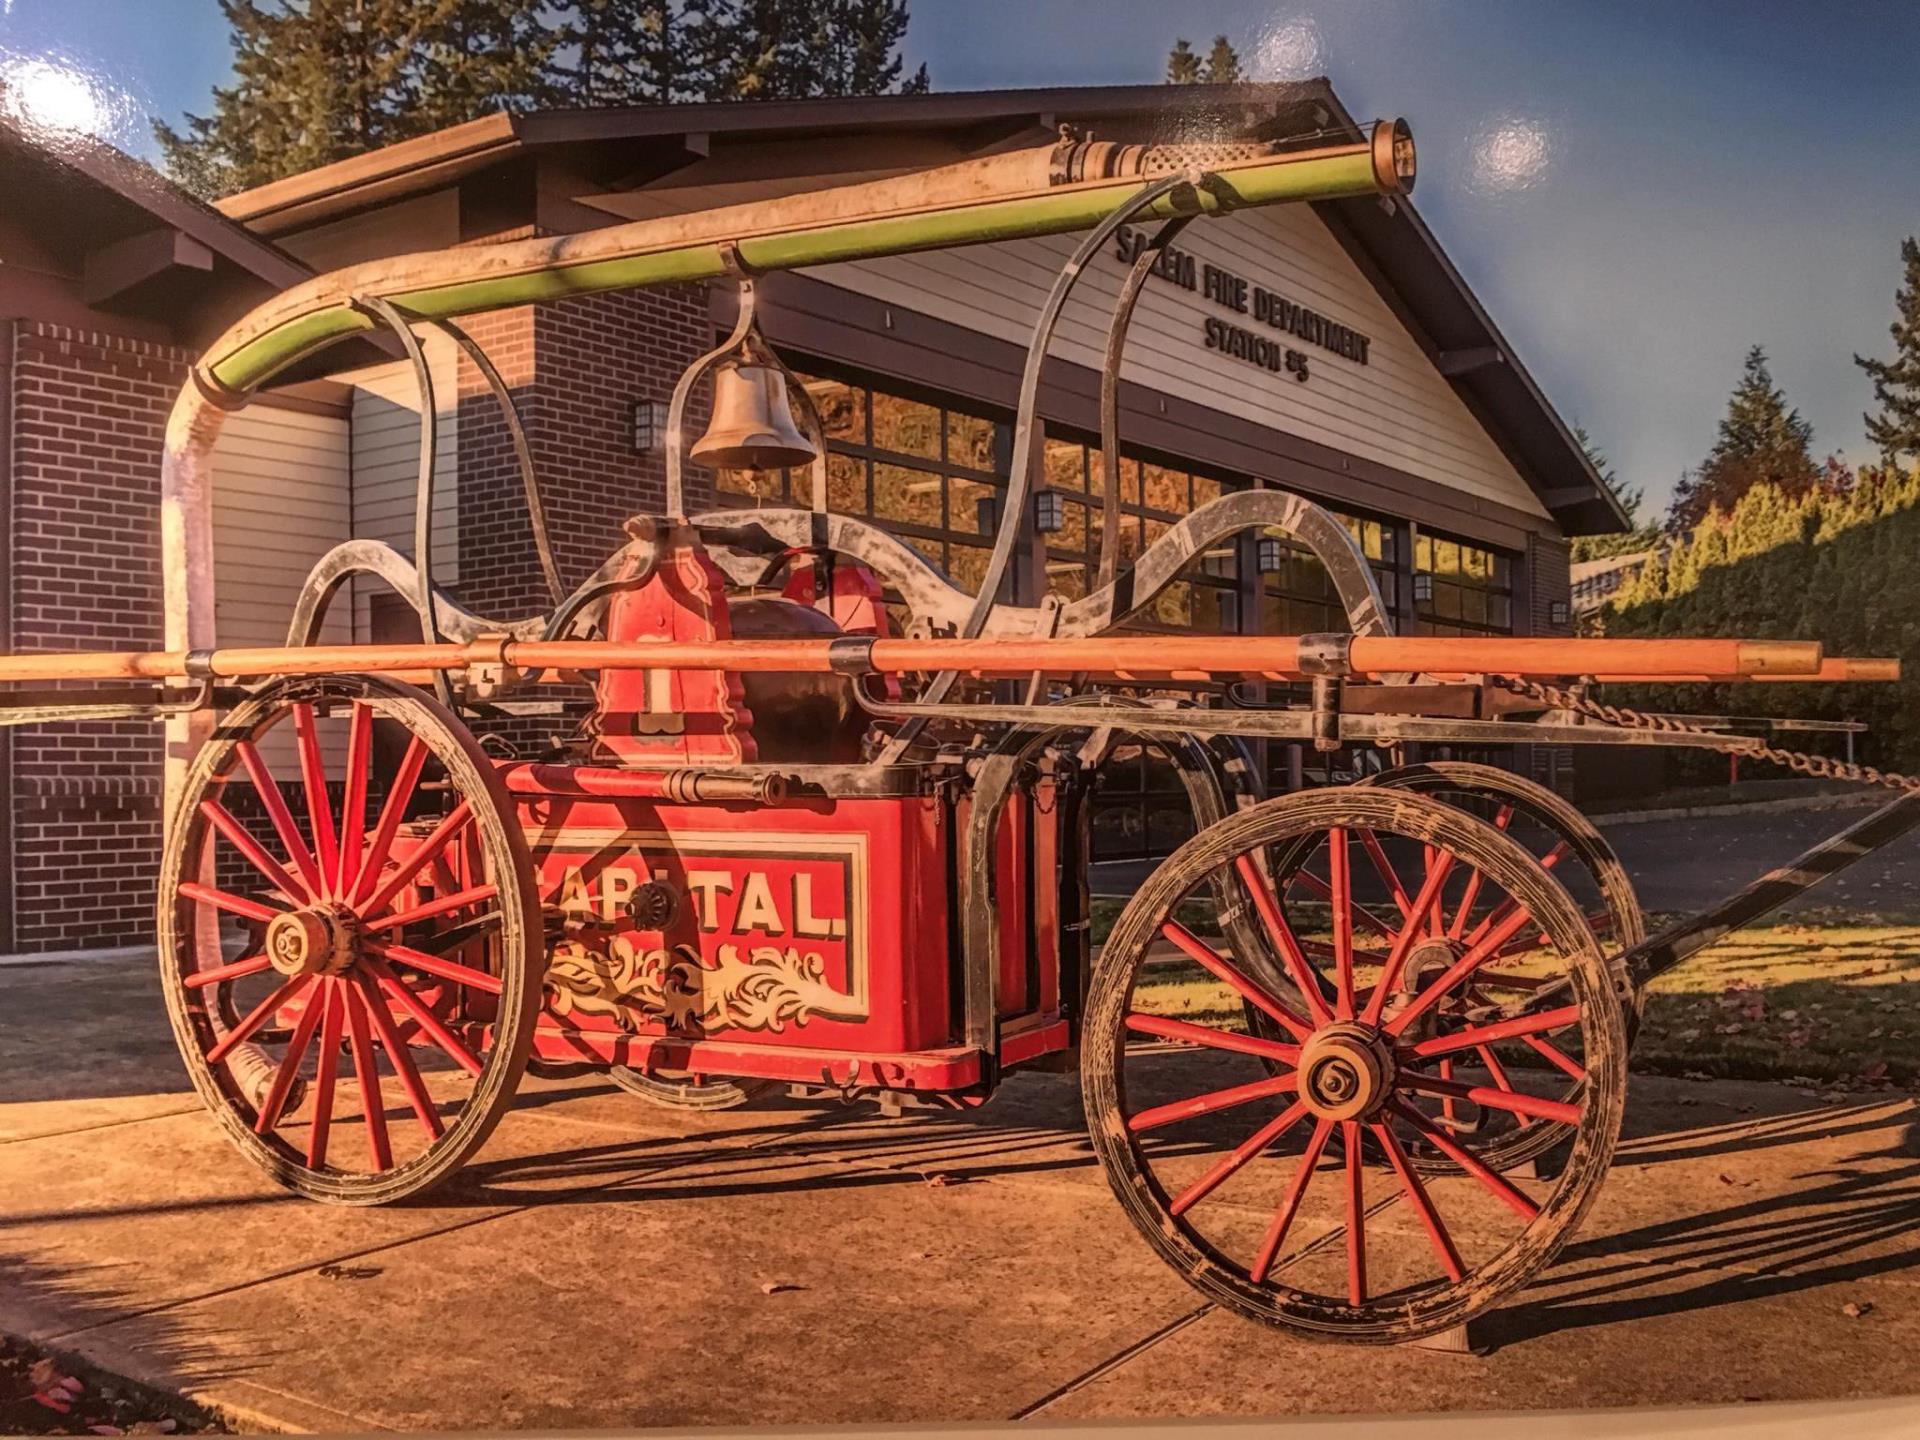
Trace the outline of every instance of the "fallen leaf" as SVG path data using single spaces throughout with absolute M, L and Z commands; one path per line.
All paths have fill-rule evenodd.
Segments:
M 1888 1074 L 1888 1066 L 1886 1062 L 1876 1062 L 1863 1069 L 1860 1073 L 1859 1078 L 1864 1081 L 1877 1081 L 1882 1079 Z
M 362 1280 L 372 1278 L 382 1273 L 382 1268 L 375 1266 L 345 1266 L 335 1263 L 322 1265 L 317 1273 L 320 1278 L 335 1280 Z
M 163 1434 L 174 1433 L 179 1423 L 170 1416 L 155 1420 L 145 1420 L 136 1422 L 127 1428 L 127 1434 Z
M 58 1370 L 51 1359 L 43 1358 L 36 1361 L 28 1368 L 28 1382 L 37 1390 L 43 1390 L 51 1386 L 60 1378 Z
M 71 1409 L 71 1403 L 56 1392 L 40 1391 L 34 1393 L 31 1398 L 44 1407 L 63 1414 L 69 1413 Z
M 126 1433 L 122 1428 L 111 1424 L 95 1424 L 88 1427 L 90 1433 L 109 1436 L 120 1436 Z
M 788 1282 L 778 1281 L 768 1281 L 761 1284 L 760 1289 L 763 1294 L 770 1295 L 783 1292 L 796 1291 L 803 1289 L 800 1285 Z
M 1841 1307 L 1841 1313 L 1848 1318 L 1858 1319 L 1872 1312 L 1874 1308 L 1873 1302 L 1849 1302 Z

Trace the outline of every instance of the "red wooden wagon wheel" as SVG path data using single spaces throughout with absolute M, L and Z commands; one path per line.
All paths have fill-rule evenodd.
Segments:
M 1624 866 L 1602 833 L 1564 797 L 1533 781 L 1494 766 L 1444 761 L 1403 766 L 1369 777 L 1364 784 L 1417 791 L 1461 808 L 1512 835 L 1548 868 L 1579 905 L 1610 963 L 1647 937 L 1646 920 Z M 1540 992 L 1538 982 L 1557 968 L 1547 956 L 1542 934 L 1525 932 L 1506 947 L 1504 977 L 1499 962 L 1485 967 L 1472 994 L 1481 1003 L 1520 1006 Z M 1496 1170 L 1512 1167 L 1545 1153 L 1566 1138 L 1565 1128 L 1556 1122 L 1473 1107 L 1473 1121 L 1491 1133 L 1480 1154 Z M 1497 902 L 1481 894 L 1456 908 L 1445 927 L 1467 935 L 1488 921 Z M 1616 972 L 1614 991 L 1625 999 L 1625 1022 L 1629 1054 L 1641 1019 L 1644 996 Z M 1451 1170 L 1454 1163 L 1424 1142 L 1412 1148 L 1415 1164 L 1423 1169 Z M 1555 1063 L 1537 1047 L 1529 1062 L 1536 1067 Z M 1456 1106 L 1452 1118 L 1457 1123 L 1469 1107 Z M 1569 1096 L 1581 1082 L 1569 1076 Z
M 527 1060 L 540 994 L 532 963 L 542 932 L 529 851 L 493 767 L 457 717 L 423 692 L 376 677 L 338 676 L 277 682 L 233 710 L 193 761 L 171 817 L 159 884 L 158 928 L 162 983 L 177 1041 L 197 1090 L 237 1146 L 279 1182 L 311 1198 L 350 1204 L 380 1204 L 421 1192 L 445 1179 L 479 1147 L 509 1105 Z
M 1118 1198 L 1149 1242 L 1201 1291 L 1246 1316 L 1324 1336 L 1382 1344 L 1417 1338 L 1465 1321 L 1525 1282 L 1554 1256 L 1598 1192 L 1618 1134 L 1625 1092 L 1625 1026 L 1596 941 L 1566 889 L 1512 837 L 1450 805 L 1416 794 L 1350 787 L 1278 798 L 1206 829 L 1159 866 L 1123 912 L 1095 969 L 1083 1042 L 1082 1071 L 1092 1141 Z M 1441 1026 L 1436 1017 L 1524 927 L 1547 933 L 1564 962 L 1566 992 L 1496 1023 Z M 1436 1103 L 1449 1100 L 1560 1123 L 1571 1132 L 1569 1160 L 1554 1181 L 1509 1180 L 1485 1161 L 1486 1136 L 1451 1129 Z M 1197 933 L 1173 917 L 1223 869 L 1232 875 L 1260 920 L 1260 950 L 1243 954 L 1222 936 Z M 1260 858 L 1308 843 L 1331 856 L 1331 894 L 1317 915 L 1283 909 Z M 1412 884 L 1411 915 L 1372 939 L 1359 923 L 1353 876 L 1374 847 Z M 1511 905 L 1504 918 L 1470 942 L 1433 941 L 1424 916 L 1451 884 L 1472 885 Z M 1539 1038 L 1582 1070 L 1584 1082 L 1570 1099 L 1560 1071 L 1503 1066 L 1503 1057 Z M 1423 1176 L 1408 1153 L 1416 1139 L 1449 1158 L 1458 1173 Z M 1277 1028 L 1265 1033 L 1246 1023 L 1244 1001 Z

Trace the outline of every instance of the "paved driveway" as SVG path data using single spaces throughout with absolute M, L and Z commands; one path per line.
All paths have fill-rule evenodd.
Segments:
M 1488 1409 L 1874 1396 L 1911 1390 L 1920 1325 L 1914 1237 L 1920 1218 L 1920 1150 L 1908 1101 L 1884 1096 L 1829 1103 L 1782 1087 L 1636 1080 L 1630 1138 L 1584 1235 L 1546 1279 L 1484 1325 L 1484 1358 L 1311 1345 L 1210 1310 L 1127 1228 L 1090 1157 L 1070 1080 L 1019 1076 L 983 1111 L 941 1118 L 782 1104 L 682 1121 L 595 1083 L 535 1083 L 462 1182 L 430 1203 L 369 1212 L 334 1210 L 284 1198 L 245 1168 L 184 1091 L 147 968 L 64 965 L 0 970 L 0 1329 L 26 1333 L 276 1426 L 325 1429 L 827 1423 Z

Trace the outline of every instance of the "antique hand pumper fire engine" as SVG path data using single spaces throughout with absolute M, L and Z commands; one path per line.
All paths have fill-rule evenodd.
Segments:
M 662 1106 L 740 1105 L 776 1086 L 969 1107 L 1018 1067 L 1078 1065 L 1093 1147 L 1130 1219 L 1193 1285 L 1241 1314 L 1351 1341 L 1408 1340 L 1463 1321 L 1535 1275 L 1580 1221 L 1613 1153 L 1641 988 L 1703 945 L 1920 820 L 1909 793 L 1781 873 L 1650 939 L 1626 877 L 1599 833 L 1553 791 L 1482 765 L 1418 764 L 1266 799 L 1249 745 L 1677 743 L 1787 759 L 1747 738 L 1599 706 L 1592 681 L 1889 679 L 1893 662 L 1824 659 L 1812 642 L 1397 638 L 1357 545 L 1328 511 L 1283 491 L 1243 490 L 1201 507 L 1135 557 L 1118 550 L 1117 371 L 1130 313 L 1154 261 L 1187 224 L 1244 207 L 1408 189 L 1412 140 L 1400 123 L 1286 145 L 1132 146 L 1077 140 L 883 182 L 569 236 L 417 255 L 325 275 L 265 304 L 210 347 L 175 409 L 164 476 L 169 651 L 0 658 L 6 722 L 150 715 L 174 736 L 157 917 L 162 982 L 181 1053 L 206 1105 L 249 1159 L 311 1198 L 368 1205 L 427 1191 L 479 1149 L 529 1066 L 595 1068 Z M 754 325 L 754 277 L 768 271 L 941 246 L 1086 231 L 1034 325 L 995 545 L 978 593 L 966 594 L 884 529 L 826 508 L 826 449 L 811 404 Z M 365 540 L 339 546 L 308 577 L 284 648 L 217 649 L 211 631 L 210 458 L 223 416 L 292 362 L 363 331 L 385 332 L 411 356 L 425 396 L 414 558 Z M 634 517 L 620 549 L 570 591 L 551 557 L 537 479 L 504 386 L 454 317 L 563 295 L 701 279 L 740 287 L 736 330 L 685 374 L 672 400 L 666 513 Z M 1158 222 L 1119 284 L 1106 353 L 1101 587 L 1084 598 L 1021 609 L 999 598 L 1030 493 L 1039 374 L 1073 285 L 1123 223 Z M 472 615 L 432 576 L 433 405 L 417 330 L 449 329 L 493 386 L 518 447 L 551 612 L 507 621 Z M 1311 551 L 1345 606 L 1349 631 L 1304 637 L 1117 634 L 1201 553 L 1249 529 Z M 1087 796 L 1119 746 L 1161 751 L 1184 783 L 1197 833 L 1145 880 L 1092 958 Z M 713 421 L 690 455 L 708 466 L 811 469 L 812 506 L 686 514 L 681 420 L 709 376 Z M 351 576 L 391 585 L 419 614 L 418 645 L 319 646 L 329 603 Z M 1230 685 L 1220 706 L 1176 695 L 1218 681 L 1290 686 L 1291 704 Z M 567 736 L 551 749 L 516 749 L 530 702 Z M 1847 777 L 1909 788 L 1904 778 L 1839 766 Z

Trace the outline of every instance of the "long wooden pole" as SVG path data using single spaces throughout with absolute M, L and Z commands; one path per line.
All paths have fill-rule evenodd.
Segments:
M 1816 642 L 1701 639 L 1576 639 L 1537 637 L 1358 637 L 1349 638 L 1344 674 L 1496 674 L 1548 677 L 1599 674 L 1639 680 L 1783 678 L 1821 679 L 1823 655 Z M 352 672 L 447 671 L 497 663 L 521 669 L 583 670 L 628 669 L 827 673 L 836 669 L 834 643 L 825 639 L 742 639 L 702 643 L 573 641 L 537 642 L 485 639 L 463 644 L 230 648 L 205 651 L 201 673 L 225 679 Z M 1082 638 L 882 639 L 872 642 L 866 668 L 883 673 L 955 671 L 986 676 L 1087 673 L 1119 679 L 1298 678 L 1329 669 L 1322 637 L 1133 635 Z M 18 655 L 0 658 L 0 682 L 175 678 L 189 674 L 188 653 L 176 651 Z

